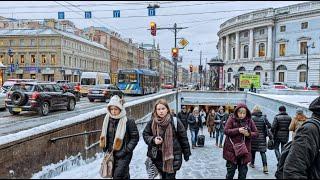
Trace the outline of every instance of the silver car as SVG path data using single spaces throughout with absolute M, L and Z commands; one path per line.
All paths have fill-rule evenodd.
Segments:
M 0 88 L 0 110 L 4 110 L 7 108 L 5 106 L 6 92 L 4 89 Z

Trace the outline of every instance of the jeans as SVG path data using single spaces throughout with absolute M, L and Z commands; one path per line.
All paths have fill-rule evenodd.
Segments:
M 191 132 L 191 137 L 192 145 L 196 145 L 197 140 L 198 136 L 199 129 L 197 130 L 190 130 Z
M 275 154 L 277 158 L 278 162 L 279 162 L 281 155 L 280 150 L 279 152 L 279 147 L 281 143 L 281 153 L 283 150 L 284 145 L 288 142 L 282 142 L 278 140 L 275 140 L 274 144 L 275 146 Z
M 233 179 L 233 178 L 235 174 L 236 169 L 238 169 L 238 179 L 246 179 L 247 171 L 248 173 L 248 168 L 246 164 L 240 164 L 241 160 L 242 159 L 238 159 L 236 164 L 231 163 L 233 162 L 227 161 L 226 168 L 227 166 L 227 172 L 226 179 Z
M 267 160 L 266 153 L 264 152 L 260 152 L 261 157 L 263 165 L 263 166 L 267 166 Z M 252 158 L 251 163 L 252 164 L 256 163 L 255 162 L 255 157 L 256 151 L 251 151 Z
M 216 137 L 216 144 L 218 144 L 219 137 L 220 135 L 220 145 L 222 145 L 222 144 L 224 133 L 223 129 L 215 129 L 216 135 L 215 139 Z

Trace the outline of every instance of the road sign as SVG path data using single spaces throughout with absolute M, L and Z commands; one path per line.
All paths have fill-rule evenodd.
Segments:
M 156 15 L 155 8 L 148 8 L 148 16 L 155 16 Z
M 120 18 L 120 10 L 114 10 L 113 13 L 113 17 L 116 18 Z
M 188 45 L 190 43 L 185 39 L 184 38 L 180 40 L 179 43 L 180 45 L 184 47 Z
M 91 12 L 92 11 L 85 11 L 85 19 L 91 19 L 92 16 L 90 15 L 92 15 Z
M 64 19 L 65 15 L 64 17 L 64 12 L 58 12 L 58 19 Z

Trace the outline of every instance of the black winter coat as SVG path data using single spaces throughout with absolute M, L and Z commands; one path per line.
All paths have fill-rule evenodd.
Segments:
M 294 138 L 294 141 L 292 142 L 292 146 L 284 164 L 283 175 L 284 179 L 320 179 L 320 131 L 317 126 L 311 123 L 307 123 L 298 129 Z M 312 117 L 320 122 L 320 117 Z
M 200 114 L 198 117 L 198 122 L 196 122 L 196 117 L 192 114 L 191 113 L 188 119 L 188 122 L 190 130 L 199 130 L 199 128 L 203 128 L 202 120 Z
M 171 116 L 171 125 L 173 129 L 173 156 L 174 154 L 173 168 L 175 172 L 179 170 L 181 168 L 182 162 L 182 155 L 183 153 L 185 159 L 191 155 L 190 145 L 189 144 L 186 130 L 185 130 L 183 125 L 179 119 L 177 119 L 177 130 L 175 130 L 173 122 L 173 118 Z M 154 140 L 156 136 L 153 136 L 152 129 L 151 130 L 152 122 L 152 118 L 147 124 L 143 132 L 143 138 L 145 142 L 148 146 L 148 149 L 147 156 L 151 158 L 151 159 L 158 169 L 162 170 L 163 163 L 162 160 L 162 151 L 160 151 L 160 147 L 162 147 L 155 144 Z M 151 151 L 152 147 L 157 147 L 158 149 L 157 157 L 153 160 Z
M 139 140 L 139 133 L 136 125 L 134 120 L 129 120 L 128 118 L 126 125 L 126 131 L 124 139 L 124 141 L 120 150 L 118 151 L 114 151 L 114 169 L 113 178 L 116 179 L 128 179 L 129 177 L 129 165 L 131 161 L 133 153 L 133 151 L 137 144 Z M 114 119 L 110 118 L 108 126 L 107 140 L 107 144 L 106 148 L 103 149 L 104 152 L 109 151 L 111 151 L 114 141 L 116 130 L 119 121 Z
M 186 131 L 188 128 L 188 118 L 190 114 L 189 112 L 183 113 L 182 111 L 178 113 L 178 117 L 184 126 Z
M 257 138 L 253 138 L 251 141 L 251 145 L 252 151 L 266 152 L 267 148 L 266 142 L 267 130 L 270 129 L 271 127 L 271 125 L 265 115 L 262 115 L 262 112 L 255 112 L 253 113 L 252 114 L 252 119 L 257 127 L 258 133 L 259 134 Z M 268 126 L 268 129 L 267 128 Z
M 224 113 L 220 114 L 220 112 L 218 112 L 216 113 L 215 124 L 215 128 L 221 130 L 219 131 L 223 131 L 224 129 L 224 127 L 228 118 L 228 114 Z
M 291 122 L 291 118 L 286 112 L 282 112 L 282 113 L 277 114 L 274 119 L 271 129 L 273 135 L 275 140 L 285 143 L 287 143 L 289 138 L 289 127 Z

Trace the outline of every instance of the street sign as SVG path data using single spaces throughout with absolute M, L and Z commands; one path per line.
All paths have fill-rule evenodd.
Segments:
M 85 19 L 91 19 L 92 15 L 91 17 L 91 11 L 85 11 Z
M 179 42 L 179 44 L 183 47 L 187 46 L 189 43 L 186 39 L 182 38 Z
M 113 17 L 116 18 L 120 18 L 120 10 L 114 10 L 113 13 Z
M 156 15 L 155 8 L 148 8 L 148 16 L 155 16 Z
M 58 19 L 64 19 L 65 15 L 64 17 L 64 12 L 58 12 Z

